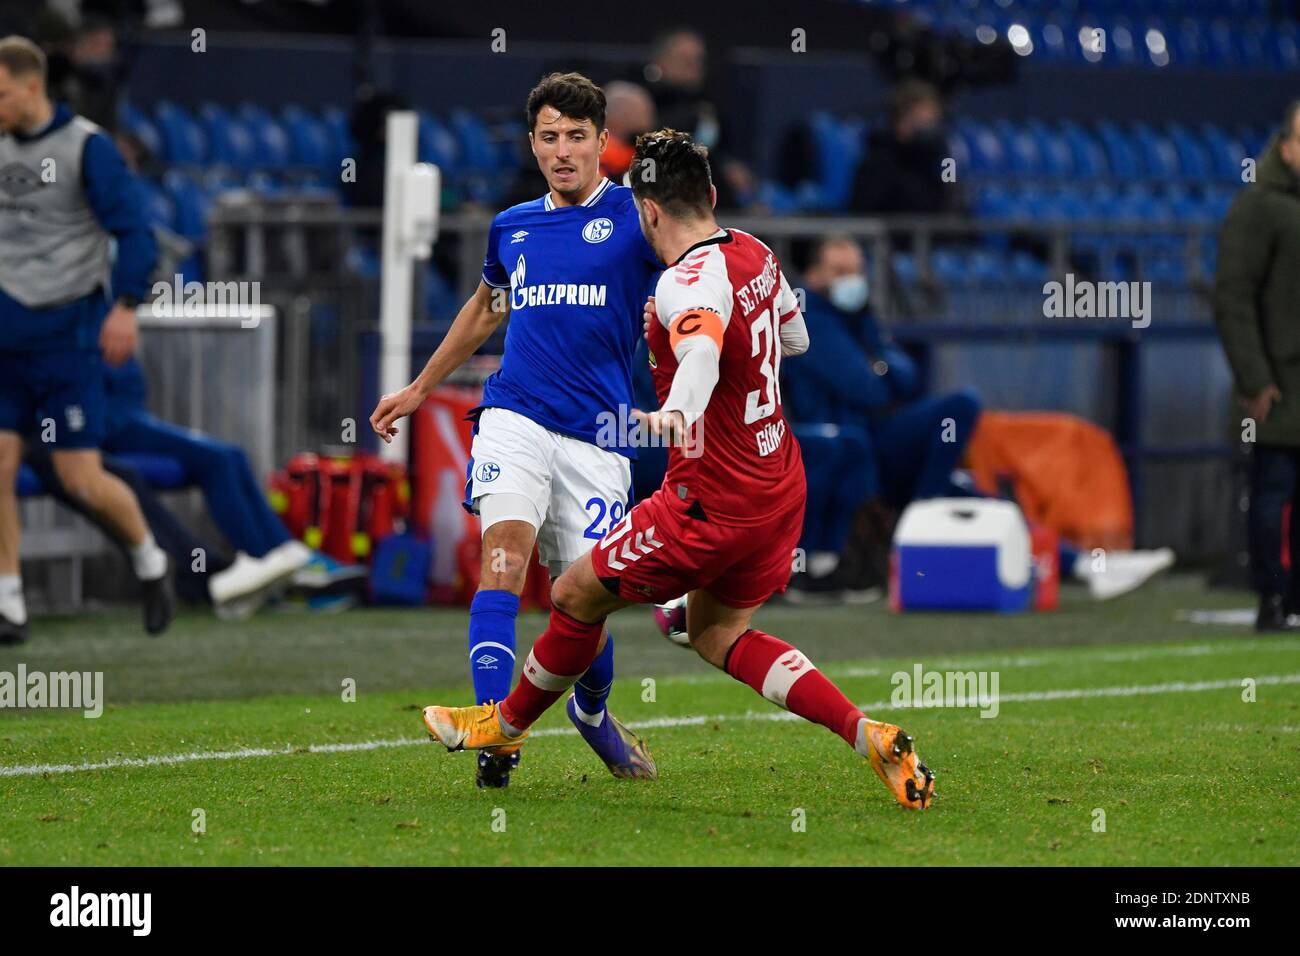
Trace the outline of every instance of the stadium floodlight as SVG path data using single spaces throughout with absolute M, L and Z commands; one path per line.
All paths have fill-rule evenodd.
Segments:
M 413 260 L 429 258 L 437 234 L 440 211 L 440 171 L 436 165 L 417 163 L 418 116 L 412 111 L 394 111 L 388 114 L 386 124 L 386 153 L 380 307 L 381 358 L 380 393 L 396 392 L 409 382 L 411 371 L 410 349 L 413 299 Z M 388 443 L 380 444 L 379 453 L 386 460 L 404 462 L 407 454 L 407 430 L 402 430 Z

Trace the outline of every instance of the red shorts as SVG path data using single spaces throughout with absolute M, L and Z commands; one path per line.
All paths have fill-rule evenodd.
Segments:
M 662 603 L 701 587 L 726 606 L 738 608 L 756 607 L 787 586 L 803 524 L 804 502 L 802 496 L 786 510 L 756 526 L 740 527 L 688 516 L 687 504 L 661 489 L 635 506 L 623 520 L 613 526 L 591 553 L 596 574 L 611 592 L 626 600 L 638 603 Z

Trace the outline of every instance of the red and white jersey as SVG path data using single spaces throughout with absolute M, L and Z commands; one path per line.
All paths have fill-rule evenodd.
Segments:
M 782 352 L 780 326 L 800 313 L 797 301 L 772 251 L 755 237 L 735 229 L 722 230 L 691 248 L 658 279 L 655 296 L 658 322 L 651 324 L 647 336 L 656 391 L 661 407 L 668 397 L 686 338 L 708 337 L 717 350 L 720 374 L 700 421 L 692 427 L 686 447 L 670 447 L 664 492 L 699 508 L 708 520 L 743 526 L 758 525 L 802 502 L 806 492 L 801 453 L 782 411 L 779 377 Z

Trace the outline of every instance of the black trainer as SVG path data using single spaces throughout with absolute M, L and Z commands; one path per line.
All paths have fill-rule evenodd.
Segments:
M 27 622 L 17 623 L 10 620 L 4 615 L 0 613 L 0 645 L 18 645 L 26 642 L 29 636 Z
M 517 749 L 507 754 L 491 753 L 485 750 L 479 750 L 476 771 L 476 785 L 480 788 L 503 788 L 508 786 L 510 771 L 519 765 L 521 751 Z
M 1275 594 L 1262 596 L 1254 630 L 1261 633 L 1274 632 L 1287 632 L 1300 630 L 1300 618 L 1290 612 L 1287 603 L 1282 595 Z
M 142 601 L 145 630 L 151 635 L 160 634 L 168 628 L 174 616 L 176 602 L 170 569 L 159 578 L 141 581 L 142 591 Z

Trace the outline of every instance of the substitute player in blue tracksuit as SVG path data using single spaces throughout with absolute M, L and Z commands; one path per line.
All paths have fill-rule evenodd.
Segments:
M 119 365 L 133 353 L 136 340 L 135 309 L 145 292 L 157 249 L 145 215 L 142 193 L 110 138 L 94 124 L 51 102 L 46 91 L 46 60 L 40 48 L 23 37 L 0 39 L 0 643 L 26 639 L 26 613 L 19 574 L 20 535 L 15 485 L 24 439 L 46 444 L 62 485 L 126 540 L 134 569 L 145 588 L 145 629 L 156 634 L 170 623 L 173 605 L 166 556 L 154 541 L 130 487 L 103 469 L 99 449 L 104 423 L 104 363 Z M 111 243 L 116 240 L 116 265 L 112 267 Z
M 482 518 L 483 550 L 480 585 L 470 610 L 469 641 L 472 672 L 478 703 L 504 699 L 511 687 L 515 654 L 515 619 L 534 543 L 553 579 L 589 550 L 627 511 L 634 450 L 628 428 L 633 400 L 631 362 L 642 333 L 643 305 L 662 266 L 642 235 L 631 191 L 600 176 L 599 158 L 607 142 L 604 93 L 583 75 L 573 73 L 548 75 L 530 93 L 527 103 L 530 145 L 550 189 L 542 198 L 504 210 L 492 222 L 481 283 L 416 381 L 400 391 L 383 397 L 369 420 L 377 433 L 389 441 L 396 419 L 411 414 L 446 376 L 462 364 L 509 315 L 501 368 L 487 381 L 479 409 L 467 484 L 467 505 Z M 578 731 L 616 777 L 654 777 L 656 768 L 643 742 L 608 713 L 606 702 L 613 679 L 613 639 L 606 633 L 601 653 L 575 686 L 567 711 Z M 519 748 L 480 754 L 477 779 L 480 786 L 505 786 Z M 530 656 L 533 680 L 546 679 Z

